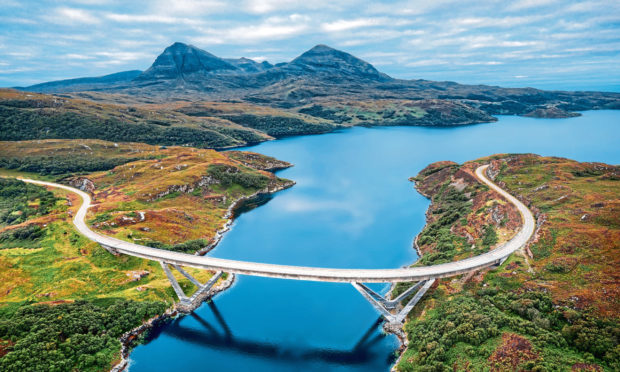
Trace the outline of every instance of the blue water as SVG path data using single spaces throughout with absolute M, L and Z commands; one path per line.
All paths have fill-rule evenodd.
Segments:
M 354 128 L 324 135 L 293 137 L 261 144 L 247 149 L 294 163 L 295 167 L 279 172 L 279 176 L 295 180 L 297 185 L 276 195 L 267 203 L 239 217 L 216 249 L 209 254 L 216 257 L 273 263 L 328 267 L 391 268 L 409 264 L 417 258 L 411 243 L 423 226 L 428 201 L 416 192 L 408 179 L 430 163 L 441 160 L 461 162 L 496 153 L 532 153 L 566 157 L 582 161 L 599 161 L 614 164 L 620 164 L 620 111 L 594 111 L 585 113 L 582 117 L 566 119 L 536 119 L 517 117 L 501 117 L 499 122 L 454 128 L 393 127 L 369 128 Z M 389 371 L 398 342 L 394 336 L 381 334 L 378 313 L 348 284 L 318 283 L 239 276 L 234 287 L 217 296 L 211 304 L 205 304 L 192 315 L 181 317 L 156 330 L 148 343 L 137 347 L 131 355 L 130 372 L 174 370 L 289 371 Z M 385 290 L 385 285 L 374 288 Z

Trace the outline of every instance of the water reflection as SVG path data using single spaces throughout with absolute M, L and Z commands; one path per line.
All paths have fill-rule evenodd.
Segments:
M 377 357 L 375 349 L 375 353 L 371 347 L 387 335 L 377 332 L 377 327 L 382 321 L 382 317 L 377 317 L 350 350 L 341 350 L 307 347 L 293 344 L 271 343 L 259 340 L 246 339 L 236 337 L 216 305 L 214 300 L 207 304 L 215 320 L 214 325 L 196 312 L 187 315 L 194 319 L 199 327 L 191 327 L 183 324 L 182 318 L 175 319 L 164 328 L 167 336 L 204 348 L 215 349 L 237 352 L 247 355 L 289 363 L 319 361 L 334 364 L 363 364 Z M 149 335 L 149 339 L 158 338 L 163 328 L 158 328 Z M 391 362 L 393 357 L 389 355 L 387 362 Z

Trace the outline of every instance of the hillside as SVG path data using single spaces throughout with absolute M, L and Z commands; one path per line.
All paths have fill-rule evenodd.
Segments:
M 0 370 L 71 370 L 94 371 L 107 370 L 120 359 L 120 336 L 151 318 L 162 315 L 177 299 L 159 263 L 126 256 L 115 256 L 77 233 L 71 220 L 81 202 L 77 195 L 57 189 L 50 190 L 13 179 L 0 179 Z M 273 192 L 292 183 L 263 170 L 283 168 L 291 165 L 259 154 L 236 151 L 221 153 L 210 150 L 181 147 L 164 148 L 134 143 L 113 143 L 95 140 L 52 140 L 13 143 L 10 149 L 11 157 L 25 164 L 37 164 L 32 159 L 53 157 L 59 160 L 49 178 L 63 177 L 62 181 L 91 192 L 96 203 L 87 217 L 94 229 L 128 240 L 163 248 L 192 253 L 206 247 L 229 217 L 229 210 L 237 199 L 251 195 L 258 191 Z M 68 160 L 75 158 L 87 159 L 96 164 L 107 159 L 106 171 L 66 177 L 75 164 Z M 203 283 L 211 277 L 212 272 L 187 268 L 189 272 Z M 40 177 L 36 174 L 0 168 L 0 175 Z M 175 272 L 177 279 L 188 293 L 196 288 L 186 278 Z
M 493 200 L 487 188 L 476 184 L 471 172 L 477 165 L 492 160 L 491 173 L 502 187 L 525 201 L 536 214 L 538 227 L 533 242 L 523 251 L 515 253 L 498 269 L 478 272 L 454 279 L 442 279 L 410 315 L 405 327 L 409 344 L 397 367 L 399 371 L 428 370 L 464 370 L 473 371 L 536 370 L 611 371 L 620 369 L 618 294 L 620 279 L 617 272 L 620 235 L 620 171 L 619 167 L 596 163 L 582 163 L 560 158 L 547 158 L 534 155 L 498 155 L 460 165 L 450 162 L 435 163 L 424 170 L 415 178 L 417 188 L 433 200 L 427 216 L 428 223 L 417 240 L 422 255 L 421 263 L 435 263 L 459 259 L 492 248 L 506 239 L 518 228 L 519 217 L 500 200 Z M 405 286 L 398 286 L 396 294 Z
M 0 140 L 9 141 L 58 138 L 63 139 L 89 138 L 123 142 L 130 141 L 161 145 L 192 145 L 197 147 L 222 148 L 245 145 L 260 142 L 270 138 L 265 134 L 233 123 L 223 119 L 211 117 L 190 117 L 181 113 L 163 109 L 146 109 L 125 104 L 112 104 L 48 95 L 25 93 L 12 90 L 0 90 Z

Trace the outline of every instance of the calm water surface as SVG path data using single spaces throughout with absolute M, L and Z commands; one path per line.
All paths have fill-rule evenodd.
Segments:
M 517 117 L 503 117 L 496 123 L 444 129 L 412 127 L 354 128 L 324 135 L 293 137 L 261 144 L 247 149 L 294 163 L 294 167 L 277 173 L 281 177 L 296 180 L 297 186 L 278 193 L 266 204 L 240 216 L 220 244 L 210 255 L 223 258 L 296 265 L 353 268 L 394 268 L 412 263 L 417 258 L 412 246 L 413 238 L 424 226 L 424 214 L 429 202 L 415 191 L 408 179 L 430 163 L 441 160 L 461 162 L 496 153 L 532 153 L 566 157 L 582 161 L 599 161 L 614 164 L 620 164 L 620 112 L 616 111 L 584 112 L 582 117 L 566 119 L 536 119 Z M 149 342 L 136 348 L 131 355 L 130 371 L 198 370 L 267 371 L 388 371 L 399 343 L 394 336 L 381 334 L 378 313 L 348 284 L 319 283 L 238 276 L 235 285 L 192 314 L 174 320 L 154 332 Z M 386 290 L 385 285 L 374 288 Z

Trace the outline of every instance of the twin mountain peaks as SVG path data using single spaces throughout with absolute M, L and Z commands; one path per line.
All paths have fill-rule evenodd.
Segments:
M 297 108 L 329 102 L 374 102 L 378 105 L 414 105 L 427 112 L 438 110 L 445 116 L 461 110 L 479 122 L 491 120 L 489 115 L 502 114 L 528 115 L 542 117 L 563 117 L 576 115 L 574 111 L 593 109 L 620 109 L 620 94 L 595 92 L 552 92 L 529 88 L 505 88 L 483 85 L 465 85 L 447 81 L 407 80 L 393 78 L 379 71 L 372 65 L 350 54 L 321 44 L 315 46 L 289 62 L 275 64 L 259 62 L 246 58 L 221 58 L 192 45 L 176 42 L 165 49 L 146 71 L 133 70 L 94 78 L 84 78 L 55 81 L 18 89 L 46 93 L 67 93 L 88 92 L 121 94 L 142 102 L 163 102 L 174 100 L 242 101 L 281 108 Z M 328 111 L 316 114 L 325 117 L 334 116 Z M 434 120 L 440 123 L 444 120 L 441 115 Z
M 252 77 L 255 83 L 265 82 L 306 75 L 313 75 L 322 77 L 359 78 L 367 80 L 384 81 L 392 78 L 380 72 L 370 64 L 348 53 L 320 44 L 307 51 L 288 63 L 281 63 L 274 65 L 266 61 L 258 62 L 248 58 L 222 58 L 189 44 L 176 42 L 169 46 L 157 57 L 152 65 L 146 71 L 134 70 L 117 73 L 94 78 L 81 78 L 56 81 L 34 85 L 22 89 L 44 92 L 69 91 L 79 91 L 85 88 L 104 88 L 111 85 L 121 88 L 118 84 L 131 82 L 133 86 L 138 87 L 163 80 L 182 80 L 188 83 L 194 82 L 200 84 L 199 80 L 218 75 L 234 75 L 233 80 L 242 76 L 257 75 Z
M 150 68 L 137 77 L 138 80 L 165 79 L 179 78 L 191 74 L 256 74 L 264 73 L 286 75 L 318 74 L 331 75 L 348 75 L 380 80 L 390 79 L 387 75 L 380 73 L 370 64 L 352 55 L 321 44 L 312 48 L 288 63 L 281 63 L 274 66 L 266 61 L 260 63 L 247 58 L 234 59 L 230 58 L 221 58 L 192 45 L 177 42 L 166 48 L 157 58 Z

